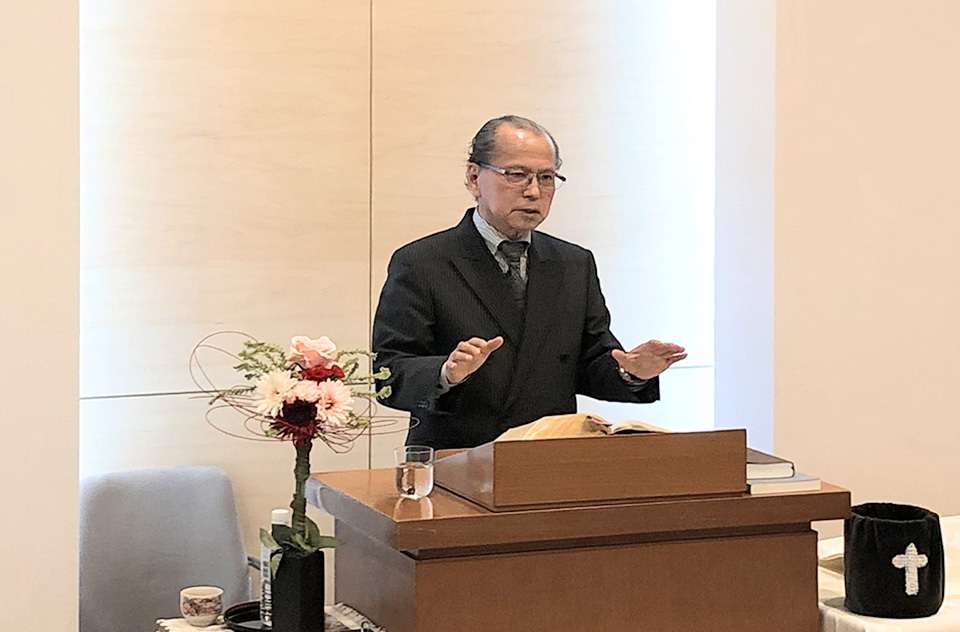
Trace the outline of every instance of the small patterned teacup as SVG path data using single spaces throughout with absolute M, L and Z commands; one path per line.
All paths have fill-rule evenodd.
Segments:
M 223 589 L 212 586 L 194 586 L 185 588 L 180 591 L 180 612 L 189 624 L 195 627 L 206 627 L 215 622 L 223 611 L 222 600 Z

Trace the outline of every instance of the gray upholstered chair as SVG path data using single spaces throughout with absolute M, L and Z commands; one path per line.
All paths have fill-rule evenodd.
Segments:
M 202 466 L 158 469 L 98 475 L 80 481 L 80 632 L 153 632 L 157 618 L 179 617 L 179 589 L 191 585 L 215 585 L 224 589 L 224 608 L 249 599 L 250 584 L 232 487 L 227 475 L 219 468 Z

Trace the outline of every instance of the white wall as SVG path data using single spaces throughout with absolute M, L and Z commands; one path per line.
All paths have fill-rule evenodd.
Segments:
M 0 293 L 3 297 L 0 327 L 4 332 L 4 358 L 0 365 L 0 389 L 3 404 L 0 451 L 0 475 L 2 479 L 0 539 L 4 544 L 4 570 L 0 575 L 0 592 L 6 605 L 0 625 L 6 630 L 69 630 L 77 628 L 77 562 L 78 222 L 78 77 L 77 4 L 76 0 L 38 0 L 4 3 L 0 11 L 0 183 L 4 227 L 0 241 Z
M 853 502 L 890 501 L 921 505 L 945 515 L 960 513 L 960 497 L 954 484 L 960 473 L 960 412 L 960 335 L 956 332 L 960 316 L 960 177 L 960 39 L 960 4 L 954 1 L 860 0 L 781 0 L 778 4 L 777 41 L 775 375 L 776 448 L 804 468 L 853 491 Z
M 720 428 L 746 428 L 748 445 L 766 451 L 773 450 L 774 422 L 773 380 L 774 250 L 774 174 L 776 6 L 775 0 L 720 0 L 717 4 L 716 213 L 715 298 L 715 427 Z

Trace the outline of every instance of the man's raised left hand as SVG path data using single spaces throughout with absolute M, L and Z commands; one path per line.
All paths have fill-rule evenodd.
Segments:
M 650 379 L 658 375 L 675 363 L 687 357 L 684 348 L 676 344 L 663 342 L 656 340 L 651 340 L 638 346 L 627 352 L 617 349 L 612 351 L 612 356 L 624 371 L 640 379 Z

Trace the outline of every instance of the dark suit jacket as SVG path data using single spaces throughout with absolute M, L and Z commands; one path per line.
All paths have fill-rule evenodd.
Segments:
M 472 447 L 492 440 L 508 428 L 534 421 L 542 416 L 576 412 L 576 393 L 610 401 L 651 402 L 660 398 L 656 377 L 640 390 L 632 389 L 621 377 L 610 351 L 621 346 L 609 330 L 610 318 L 599 285 L 594 258 L 590 251 L 535 230 L 528 252 L 526 314 L 521 313 L 511 295 L 507 279 L 474 226 L 470 210 L 456 227 L 421 239 L 396 250 L 391 260 L 374 321 L 372 347 L 377 354 L 376 365 L 390 367 L 392 393 L 385 405 L 410 412 L 417 422 L 408 433 L 407 444 L 426 444 L 436 448 Z M 438 385 L 441 366 L 459 342 L 475 336 L 490 339 L 502 334 L 505 341 L 474 374 L 442 395 Z

